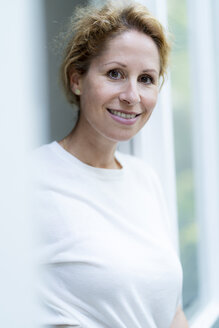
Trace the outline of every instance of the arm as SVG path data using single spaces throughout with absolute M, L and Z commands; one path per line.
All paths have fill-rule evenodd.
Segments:
M 189 328 L 188 322 L 183 311 L 181 307 L 178 307 L 177 311 L 176 312 L 175 316 L 173 320 L 170 328 Z

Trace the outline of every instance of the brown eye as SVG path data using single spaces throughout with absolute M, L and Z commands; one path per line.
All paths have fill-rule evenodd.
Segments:
M 122 75 L 120 71 L 116 69 L 112 69 L 114 70 L 110 70 L 107 74 L 109 77 L 116 80 L 122 78 Z
M 140 75 L 139 81 L 145 84 L 152 84 L 153 82 L 153 78 L 151 76 L 147 75 L 142 75 L 141 77 Z

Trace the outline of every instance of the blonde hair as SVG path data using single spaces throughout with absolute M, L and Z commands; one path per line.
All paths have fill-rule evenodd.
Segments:
M 69 102 L 79 105 L 80 97 L 74 94 L 71 89 L 70 80 L 71 72 L 76 71 L 82 75 L 86 73 L 93 58 L 99 55 L 106 45 L 106 43 L 110 38 L 129 30 L 136 30 L 142 32 L 151 37 L 157 46 L 160 57 L 160 75 L 163 84 L 165 77 L 168 64 L 168 60 L 170 49 L 170 45 L 163 27 L 156 18 L 151 15 L 147 8 L 142 5 L 136 3 L 127 5 L 117 6 L 111 2 L 107 2 L 102 8 L 98 8 L 91 6 L 76 9 L 72 18 L 65 36 L 67 43 L 60 71 L 62 84 L 67 98 Z

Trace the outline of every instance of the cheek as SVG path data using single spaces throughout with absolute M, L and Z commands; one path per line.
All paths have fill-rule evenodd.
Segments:
M 88 108 L 90 110 L 93 106 L 99 102 L 98 88 L 95 88 L 91 83 L 91 85 L 87 85 L 85 91 L 83 89 L 83 93 L 81 96 L 80 100 L 80 104 L 81 110 L 87 111 Z
M 146 111 L 151 112 L 152 112 L 152 111 L 156 105 L 158 97 L 158 92 L 156 89 L 156 91 L 148 93 L 148 94 L 144 96 L 143 103 L 146 110 Z
M 81 100 L 81 104 L 82 106 L 97 107 L 101 105 L 104 105 L 105 101 L 107 101 L 109 96 L 110 96 L 111 92 L 110 88 L 106 86 L 99 82 L 99 84 L 96 80 L 94 84 L 94 82 L 87 84 L 86 89 L 84 94 L 84 98 L 82 95 Z

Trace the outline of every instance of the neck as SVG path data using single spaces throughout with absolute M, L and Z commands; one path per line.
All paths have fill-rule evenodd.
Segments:
M 114 169 L 121 169 L 121 165 L 116 160 L 114 156 L 116 148 L 117 143 L 114 141 L 108 140 L 103 136 L 102 136 L 97 133 L 90 134 L 87 130 L 81 128 L 78 123 L 76 126 L 67 137 L 63 139 L 60 143 L 65 149 L 67 151 L 76 157 L 83 162 L 91 166 L 99 168 Z M 87 131 L 87 133 L 84 132 Z

